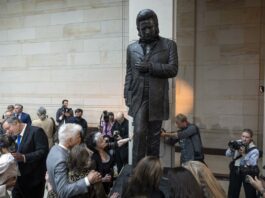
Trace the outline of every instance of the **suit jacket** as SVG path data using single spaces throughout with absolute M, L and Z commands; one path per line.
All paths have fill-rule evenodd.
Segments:
M 22 122 L 28 125 L 31 125 L 32 122 L 29 114 L 22 112 L 20 118 L 21 122 Z
M 73 183 L 70 183 L 68 179 L 68 172 L 67 163 L 69 155 L 68 151 L 58 145 L 54 145 L 56 146 L 53 146 L 48 155 L 47 162 L 46 160 L 48 174 L 49 176 L 49 181 L 52 186 L 53 189 L 57 194 L 59 198 L 66 198 L 74 196 L 79 194 L 83 194 L 88 192 L 88 188 L 86 185 L 85 180 L 84 178 L 77 181 Z
M 45 182 L 46 164 L 45 165 L 47 155 L 49 151 L 48 142 L 47 137 L 42 128 L 27 125 L 22 139 L 19 147 L 17 152 L 24 154 L 27 162 L 18 162 L 18 166 L 21 174 L 18 178 L 18 184 L 21 190 L 25 190 L 26 193 L 28 193 L 27 190 L 33 189 L 37 186 Z
M 144 60 L 152 64 L 149 70 L 149 120 L 165 120 L 169 118 L 169 98 L 168 93 L 169 87 L 168 78 L 172 78 L 176 76 L 178 71 L 178 66 L 177 49 L 175 41 L 160 37 L 154 47 L 150 51 L 148 55 L 144 55 L 144 52 L 140 43 L 137 41 L 129 45 L 127 49 L 127 66 L 125 82 L 124 91 L 124 96 L 126 104 L 129 108 L 128 114 L 133 117 L 134 117 L 141 105 L 143 96 L 145 74 L 140 72 L 136 69 L 135 64 Z

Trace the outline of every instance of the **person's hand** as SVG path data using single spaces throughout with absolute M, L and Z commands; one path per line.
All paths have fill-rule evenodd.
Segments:
M 24 159 L 23 154 L 17 152 L 15 153 L 11 153 L 14 158 L 15 158 L 17 162 L 24 162 Z
M 94 184 L 101 181 L 102 179 L 101 174 L 98 172 L 94 170 L 92 170 L 92 172 L 91 170 L 87 176 L 88 179 L 90 184 Z
M 14 187 L 16 183 L 16 177 L 12 177 L 10 178 L 5 182 L 6 188 L 7 189 Z
M 264 189 L 262 180 L 258 179 L 256 175 L 254 179 L 252 178 L 254 177 L 249 177 L 250 184 L 258 191 L 260 191 L 260 192 Z
M 105 177 L 102 178 L 102 182 L 111 182 L 112 178 L 112 176 L 108 174 L 106 174 Z
M 160 131 L 160 136 L 162 137 L 166 137 L 167 135 L 165 131 L 163 130 Z
M 122 138 L 119 134 L 116 139 L 119 140 L 123 139 Z
M 66 117 L 70 117 L 70 113 L 69 112 L 65 112 L 64 114 Z
M 145 62 L 138 62 L 140 63 L 136 63 L 135 66 L 138 71 L 142 73 L 146 73 L 149 72 L 149 68 L 151 67 L 151 63 Z
M 245 153 L 245 147 L 243 146 L 242 148 L 241 146 L 239 150 L 238 150 L 241 155 L 244 155 Z

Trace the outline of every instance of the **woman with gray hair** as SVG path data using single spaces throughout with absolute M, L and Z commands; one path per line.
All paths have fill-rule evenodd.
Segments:
M 39 119 L 33 120 L 32 125 L 32 126 L 36 126 L 42 128 L 47 136 L 48 137 L 49 147 L 50 149 L 53 145 L 53 136 L 56 129 L 55 127 L 55 123 L 53 119 L 48 117 L 46 113 L 46 109 L 44 107 L 40 107 L 37 112 L 37 117 L 38 115 Z
M 112 187 L 114 171 L 113 173 L 113 167 L 115 163 L 113 156 L 108 153 L 107 150 L 112 149 L 114 149 L 123 145 L 129 142 L 131 138 L 128 138 L 122 139 L 116 142 L 107 143 L 103 136 L 101 132 L 93 132 L 88 135 L 88 136 L 85 142 L 86 142 L 87 147 L 93 151 L 92 159 L 95 164 L 95 170 L 99 172 L 102 176 L 102 180 L 103 184 L 106 194 L 110 193 L 110 188 Z

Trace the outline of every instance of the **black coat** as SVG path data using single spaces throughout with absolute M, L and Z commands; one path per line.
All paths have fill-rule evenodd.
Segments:
M 169 87 L 168 78 L 172 78 L 176 76 L 178 71 L 178 66 L 177 47 L 175 42 L 171 40 L 165 38 L 159 37 L 157 43 L 154 48 L 150 51 L 148 60 L 152 65 L 149 71 L 149 120 L 167 120 L 169 117 L 169 98 L 168 93 Z M 142 48 L 138 40 L 128 46 L 127 51 L 127 67 L 124 90 L 124 96 L 126 104 L 129 108 L 128 114 L 133 117 L 134 117 L 138 110 L 142 102 L 143 95 L 144 83 L 145 74 L 141 73 L 136 69 L 135 64 L 143 61 L 141 60 L 146 59 Z
M 124 120 L 120 125 L 118 121 L 115 121 L 112 128 L 112 135 L 114 131 L 119 131 L 119 135 L 120 135 L 122 139 L 130 137 L 128 135 L 129 127 L 129 123 L 127 119 L 125 117 Z M 116 148 L 116 152 L 119 152 L 121 159 L 125 162 L 129 161 L 128 160 L 128 143 L 120 147 Z
M 24 154 L 27 162 L 19 162 L 18 165 L 21 174 L 18 178 L 16 186 L 22 191 L 25 196 L 30 198 L 33 190 L 37 188 L 45 182 L 46 164 L 46 159 L 49 151 L 48 140 L 46 135 L 42 128 L 27 125 L 21 142 L 19 147 L 18 152 Z

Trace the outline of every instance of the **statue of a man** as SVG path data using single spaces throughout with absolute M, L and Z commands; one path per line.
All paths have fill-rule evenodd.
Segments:
M 168 78 L 172 78 L 176 76 L 178 71 L 178 60 L 176 43 L 173 41 L 159 36 L 158 18 L 155 12 L 149 9 L 145 9 L 138 13 L 136 21 L 138 33 L 140 39 L 127 47 L 127 67 L 124 91 L 124 96 L 126 104 L 129 108 L 129 115 L 134 118 L 134 132 L 133 155 L 133 167 L 146 155 L 150 155 L 159 157 L 160 145 L 160 133 L 162 121 L 169 119 L 169 97 L 168 93 L 169 87 Z

